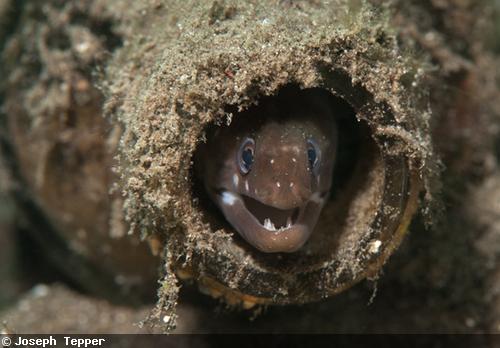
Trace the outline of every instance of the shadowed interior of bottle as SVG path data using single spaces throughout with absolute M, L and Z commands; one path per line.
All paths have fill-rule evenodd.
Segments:
M 193 172 L 193 195 L 198 198 L 205 218 L 213 231 L 222 229 L 232 235 L 231 253 L 242 254 L 249 256 L 248 261 L 253 263 L 258 268 L 271 272 L 299 273 L 319 268 L 326 262 L 350 260 L 356 257 L 355 252 L 360 241 L 367 238 L 375 215 L 374 212 L 380 204 L 384 182 L 384 170 L 379 150 L 370 134 L 370 129 L 365 121 L 357 119 L 353 107 L 343 99 L 330 93 L 323 89 L 316 88 L 317 93 L 328 94 L 329 102 L 333 113 L 331 121 L 337 123 L 338 135 L 337 154 L 327 154 L 336 156 L 329 199 L 323 208 L 317 224 L 305 245 L 294 253 L 263 253 L 247 243 L 226 220 L 221 212 L 209 197 L 199 176 Z M 277 95 L 285 91 L 293 94 L 295 98 L 299 98 L 306 92 L 293 85 L 284 87 Z M 212 124 L 206 129 L 207 142 L 213 137 L 219 127 L 228 127 L 225 123 L 221 125 Z M 231 111 L 236 108 L 230 106 L 227 110 Z M 238 113 L 234 113 L 232 117 L 238 117 Z M 198 147 L 203 147 L 205 143 L 200 143 Z M 287 102 L 282 97 L 280 102 Z M 278 98 L 275 96 L 263 98 Z

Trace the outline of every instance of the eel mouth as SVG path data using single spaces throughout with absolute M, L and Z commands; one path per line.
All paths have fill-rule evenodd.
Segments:
M 245 195 L 241 195 L 244 204 L 249 213 L 253 215 L 264 228 L 270 231 L 283 231 L 293 226 L 297 222 L 300 212 L 300 206 L 292 209 L 279 209 L 261 202 L 255 199 Z
M 290 209 L 281 209 L 265 204 L 254 198 L 239 193 L 226 190 L 213 190 L 217 202 L 226 219 L 239 234 L 251 245 L 263 252 L 269 253 L 282 252 L 294 252 L 301 248 L 308 240 L 315 226 L 322 208 L 324 200 L 319 194 L 314 194 L 301 205 Z

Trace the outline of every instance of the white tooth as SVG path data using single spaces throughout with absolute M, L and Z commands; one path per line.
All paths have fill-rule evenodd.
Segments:
M 290 215 L 287 219 L 287 226 L 286 226 L 287 228 L 291 227 L 292 223 L 291 217 Z
M 271 222 L 272 230 L 275 231 L 276 231 L 276 228 L 273 222 Z
M 264 221 L 264 225 L 263 225 L 266 229 L 271 230 L 272 230 L 273 225 L 272 224 L 270 219 L 268 218 L 267 217 Z

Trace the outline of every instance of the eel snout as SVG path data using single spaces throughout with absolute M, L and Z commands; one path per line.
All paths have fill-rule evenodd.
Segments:
M 290 209 L 281 209 L 264 203 L 254 198 L 229 191 L 222 190 L 218 195 L 219 204 L 225 217 L 237 230 L 244 239 L 261 251 L 269 253 L 280 252 L 293 252 L 301 248 L 309 238 L 319 216 L 325 198 L 318 194 L 311 195 L 310 199 L 299 205 Z

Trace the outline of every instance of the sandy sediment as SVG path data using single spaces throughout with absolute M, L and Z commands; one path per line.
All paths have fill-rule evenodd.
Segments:
M 483 269 L 484 249 L 468 250 L 482 230 L 476 217 L 482 212 L 464 214 L 462 204 L 485 178 L 497 176 L 495 146 L 498 104 L 497 57 L 488 51 L 489 10 L 484 2 L 434 1 L 423 4 L 417 1 L 370 2 L 341 0 L 321 1 L 147 1 L 127 3 L 109 0 L 97 0 L 82 4 L 47 1 L 40 11 L 48 18 L 56 18 L 54 27 L 32 20 L 28 9 L 22 20 L 33 24 L 15 33 L 4 54 L 5 61 L 15 67 L 5 88 L 7 114 L 18 113 L 17 99 L 27 100 L 23 110 L 32 133 L 11 116 L 10 122 L 16 147 L 35 139 L 32 152 L 19 151 L 21 165 L 34 188 L 57 161 L 44 161 L 43 146 L 60 128 L 42 126 L 56 123 L 60 114 L 51 110 L 72 110 L 80 128 L 55 142 L 73 144 L 76 154 L 92 150 L 101 155 L 87 166 L 67 167 L 82 175 L 81 167 L 100 174 L 96 192 L 105 192 L 116 182 L 114 197 L 78 192 L 85 199 L 97 198 L 108 213 L 89 212 L 102 221 L 95 234 L 109 234 L 109 222 L 164 245 L 165 267 L 156 319 L 168 317 L 177 299 L 179 283 L 174 271 L 196 278 L 210 294 L 221 296 L 221 284 L 240 300 L 263 298 L 275 303 L 302 303 L 327 297 L 368 276 L 376 278 L 380 267 L 400 242 L 418 202 L 419 208 L 409 238 L 386 269 L 375 304 L 376 313 L 396 311 L 399 322 L 377 323 L 373 310 L 350 306 L 365 293 L 359 288 L 332 300 L 326 308 L 308 307 L 327 316 L 327 309 L 341 311 L 344 322 L 332 320 L 332 327 L 319 326 L 317 331 L 349 331 L 363 323 L 369 330 L 399 331 L 414 324 L 421 330 L 432 330 L 437 322 L 447 331 L 485 330 L 498 315 L 484 308 L 485 281 L 496 268 L 496 257 L 490 270 Z M 334 225 L 342 236 L 324 245 L 314 257 L 297 262 L 297 256 L 286 257 L 284 262 L 254 253 L 236 240 L 228 225 L 212 223 L 217 217 L 206 207 L 193 175 L 193 154 L 206 135 L 207 125 L 225 126 L 238 112 L 291 85 L 297 88 L 323 88 L 340 97 L 353 108 L 367 138 L 360 146 L 358 172 L 367 172 L 366 176 L 355 175 L 349 190 L 326 207 L 316 235 L 325 236 Z M 53 41 L 46 47 L 29 42 L 30 32 L 43 39 L 47 30 L 66 33 L 70 41 Z M 263 327 L 284 315 L 302 312 L 293 306 L 273 312 L 260 322 Z M 50 206 L 53 182 L 37 193 Z M 380 253 L 369 254 L 371 241 L 384 240 Z M 16 65 L 16 57 L 36 57 L 33 62 Z M 349 200 L 350 208 L 339 217 L 338 206 Z M 66 184 L 91 186 L 95 183 L 72 179 Z M 52 204 L 52 219 L 57 221 L 60 207 Z M 128 263 L 119 258 L 111 270 Z M 102 133 L 88 139 L 89 129 Z M 91 118 L 103 109 L 105 118 Z M 395 216 L 381 222 L 375 216 Z M 43 82 L 47 75 L 59 83 Z M 395 200 L 398 193 L 412 199 Z M 62 91 L 74 99 L 60 99 Z M 86 15 L 83 25 L 76 13 Z M 67 94 L 64 83 L 76 92 Z M 313 277 L 304 270 L 319 270 Z M 116 176 L 106 172 L 113 167 Z M 101 243 L 97 238 L 88 243 Z

